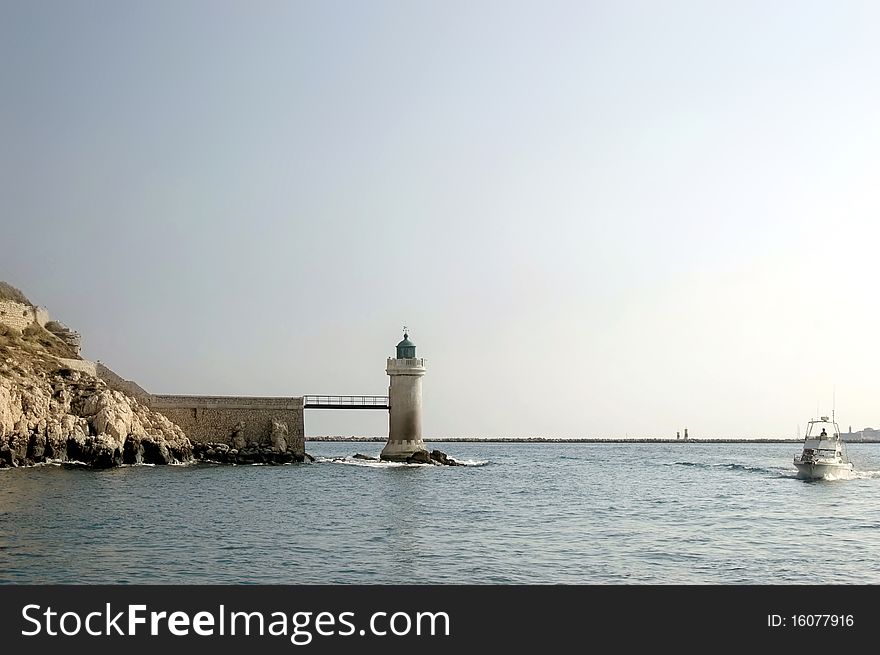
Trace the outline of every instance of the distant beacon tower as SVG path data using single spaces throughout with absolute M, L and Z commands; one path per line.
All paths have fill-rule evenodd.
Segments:
M 385 460 L 404 460 L 416 452 L 426 450 L 421 434 L 422 394 L 421 380 L 426 371 L 424 358 L 416 358 L 415 344 L 410 341 L 405 330 L 404 339 L 396 346 L 396 358 L 388 358 L 386 372 L 390 376 L 389 399 L 389 437 L 380 457 Z

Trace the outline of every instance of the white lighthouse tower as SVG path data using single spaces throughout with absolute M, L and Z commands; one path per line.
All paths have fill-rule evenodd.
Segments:
M 418 451 L 426 450 L 421 434 L 422 394 L 422 377 L 426 372 L 425 359 L 416 357 L 415 346 L 409 339 L 405 327 L 404 338 L 396 347 L 396 358 L 388 358 L 386 371 L 390 378 L 389 397 L 389 435 L 388 440 L 380 455 L 383 460 L 404 460 Z

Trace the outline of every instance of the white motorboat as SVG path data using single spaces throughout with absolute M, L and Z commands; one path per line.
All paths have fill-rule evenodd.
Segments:
M 853 470 L 853 465 L 847 458 L 836 421 L 826 416 L 809 421 L 805 435 L 802 453 L 794 456 L 794 464 L 798 470 L 798 477 L 804 479 L 812 479 L 833 478 L 844 476 Z

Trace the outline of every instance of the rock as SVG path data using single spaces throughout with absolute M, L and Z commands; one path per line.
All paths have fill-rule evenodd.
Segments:
M 152 437 L 147 437 L 140 441 L 143 449 L 143 462 L 147 464 L 170 464 L 178 461 L 169 448 L 167 442 L 163 439 L 155 439 Z
M 47 438 L 44 434 L 34 433 L 30 437 L 27 453 L 27 459 L 34 461 L 43 461 L 47 442 Z
M 125 464 L 140 464 L 144 463 L 144 451 L 140 440 L 132 439 L 127 439 L 124 445 L 123 452 L 123 460 Z
M 415 463 L 430 464 L 434 463 L 432 460 L 431 455 L 425 450 L 420 450 L 415 452 L 406 459 L 406 463 Z
M 408 457 L 405 461 L 409 463 L 432 464 L 450 466 L 459 466 L 460 464 L 453 459 L 448 457 L 446 454 L 438 450 L 434 450 L 430 452 L 423 450 L 419 450 Z
M 20 418 L 20 401 L 15 403 L 13 394 L 10 390 L 4 386 L 0 386 L 0 439 L 14 431 L 15 425 Z
M 0 444 L 0 466 L 12 467 L 16 466 L 16 461 L 12 452 L 7 444 Z
M 440 465 L 451 466 L 461 466 L 461 464 L 455 460 L 449 457 L 444 453 L 438 450 L 433 450 L 430 454 L 432 460 L 436 463 Z
M 8 369 L 0 379 L 0 466 L 23 466 L 52 459 L 64 462 L 77 461 L 95 467 L 104 468 L 127 463 L 144 463 L 165 464 L 192 460 L 192 445 L 179 427 L 130 396 L 107 388 L 104 382 L 93 377 L 50 364 L 39 350 L 30 350 L 8 346 Z
M 90 398 L 87 404 L 90 409 L 95 408 L 94 417 L 90 421 L 97 434 L 106 434 L 116 441 L 123 442 L 128 435 L 132 433 L 132 426 L 134 418 L 131 407 L 125 398 L 121 393 L 109 390 L 105 390 L 96 396 Z
M 354 459 L 363 460 L 376 461 L 380 461 L 380 458 L 362 454 L 361 453 L 357 453 L 351 457 Z
M 269 444 L 263 445 L 249 445 L 241 449 L 231 448 L 228 444 L 218 443 L 197 443 L 193 444 L 193 457 L 197 460 L 233 464 L 284 464 L 303 460 L 290 451 L 279 452 Z
M 95 468 L 108 468 L 120 465 L 124 463 L 123 456 L 123 445 L 110 435 L 102 434 L 95 436 L 86 438 L 84 444 L 81 449 L 81 461 L 89 464 Z

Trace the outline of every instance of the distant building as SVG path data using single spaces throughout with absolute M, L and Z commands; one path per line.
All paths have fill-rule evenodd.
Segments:
M 866 427 L 859 431 L 853 433 L 851 425 L 849 428 L 849 432 L 841 434 L 841 439 L 846 442 L 880 442 L 880 430 L 876 430 L 870 427 Z

